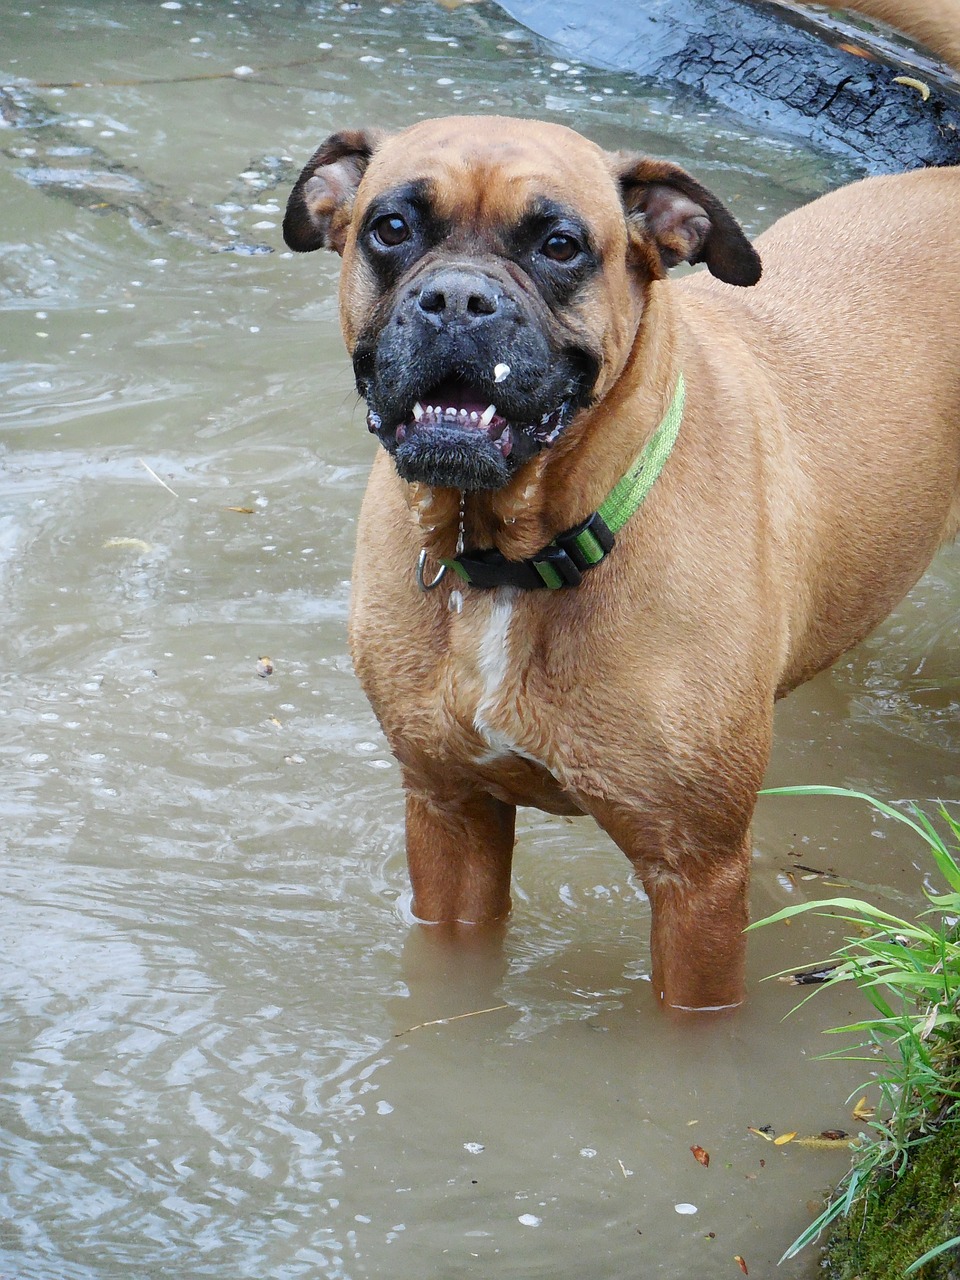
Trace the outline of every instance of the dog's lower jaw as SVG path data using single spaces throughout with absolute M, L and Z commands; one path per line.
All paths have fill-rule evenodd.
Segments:
M 414 440 L 398 445 L 394 453 L 394 462 L 399 476 L 409 483 L 422 483 L 432 487 L 454 488 L 462 492 L 495 491 L 503 488 L 510 481 L 510 472 L 503 456 L 494 445 L 487 443 L 483 445 Z
M 493 492 L 503 489 L 524 465 L 558 439 L 570 419 L 570 401 L 565 399 L 556 409 L 542 415 L 536 424 L 516 425 L 492 411 L 472 422 L 467 414 L 415 407 L 412 420 L 392 427 L 385 426 L 379 413 L 371 407 L 367 416 L 368 427 L 392 456 L 398 473 L 406 482 L 457 489 L 462 492 Z

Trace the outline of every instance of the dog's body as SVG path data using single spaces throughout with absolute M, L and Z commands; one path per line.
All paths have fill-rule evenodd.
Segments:
M 407 797 L 407 848 L 417 916 L 431 922 L 488 922 L 507 914 L 516 805 L 592 815 L 632 861 L 651 899 L 654 990 L 674 1008 L 722 1008 L 742 1000 L 751 814 L 769 755 L 774 700 L 836 659 L 886 616 L 960 522 L 960 170 L 926 171 L 852 185 L 784 218 L 758 241 L 764 275 L 725 209 L 679 169 L 632 157 L 613 157 L 563 127 L 508 120 L 428 121 L 387 140 L 368 134 L 336 135 L 313 157 L 292 197 L 285 231 L 293 248 L 336 247 L 344 253 L 342 324 L 381 442 L 360 520 L 350 635 L 357 672 L 402 768 Z M 466 586 L 451 569 L 434 591 L 418 589 L 413 570 L 426 549 L 429 575 L 464 549 L 497 548 L 509 562 L 525 560 L 599 508 L 667 415 L 682 373 L 687 395 L 678 437 L 655 484 L 617 535 L 613 550 L 571 589 Z M 710 275 L 667 281 L 667 265 L 706 259 Z M 419 403 L 434 387 L 460 423 Z M 489 424 L 468 415 L 488 396 L 498 410 Z M 445 355 L 416 381 L 435 344 Z

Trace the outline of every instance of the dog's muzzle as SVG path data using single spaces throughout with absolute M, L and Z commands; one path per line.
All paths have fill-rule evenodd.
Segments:
M 358 388 L 368 403 L 368 425 L 394 458 L 400 476 L 407 480 L 471 491 L 501 489 L 518 468 L 555 440 L 585 398 L 582 387 L 593 383 L 585 369 L 589 361 L 575 352 L 554 349 L 519 287 L 504 275 L 446 266 L 417 279 L 402 292 L 379 332 L 361 339 L 354 354 Z

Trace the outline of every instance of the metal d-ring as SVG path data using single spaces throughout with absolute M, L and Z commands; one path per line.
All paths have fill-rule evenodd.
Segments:
M 419 588 L 422 592 L 429 592 L 438 587 L 447 572 L 447 566 L 442 564 L 439 571 L 431 583 L 425 580 L 424 573 L 428 556 L 426 549 L 420 551 L 416 569 L 416 581 Z

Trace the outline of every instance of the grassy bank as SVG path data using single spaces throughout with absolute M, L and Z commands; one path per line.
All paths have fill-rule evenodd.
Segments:
M 854 1045 L 838 1055 L 871 1062 L 870 1083 L 880 1088 L 881 1106 L 856 1150 L 852 1166 L 824 1210 L 784 1255 L 790 1258 L 830 1229 L 823 1262 L 828 1280 L 897 1280 L 908 1275 L 924 1280 L 960 1280 L 960 861 L 960 823 L 945 805 L 938 806 L 936 823 L 915 805 L 905 811 L 856 792 L 830 786 L 774 789 L 764 794 L 831 795 L 867 802 L 923 840 L 934 868 L 946 885 L 943 894 L 928 894 L 931 906 L 915 921 L 906 921 L 859 899 L 841 898 L 789 907 L 758 923 L 762 926 L 810 911 L 841 918 L 851 933 L 835 954 L 836 967 L 825 985 L 854 981 L 865 998 L 866 1017 L 832 1032 L 854 1037 Z

